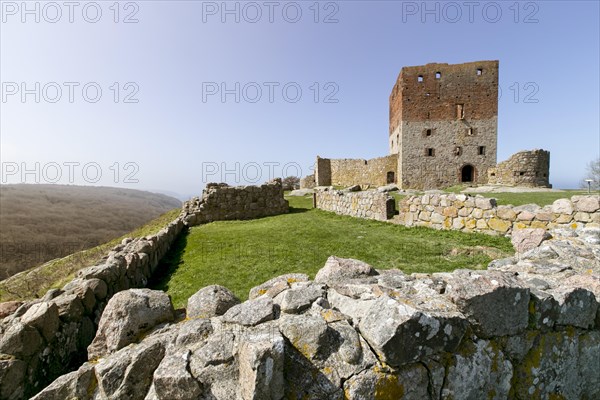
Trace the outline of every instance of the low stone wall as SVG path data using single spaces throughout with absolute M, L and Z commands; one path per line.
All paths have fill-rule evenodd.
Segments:
M 600 375 L 597 368 L 600 357 L 600 255 L 597 251 L 600 229 L 583 229 L 552 232 L 552 238 L 520 257 L 494 261 L 487 270 L 460 270 L 450 273 L 418 274 L 408 275 L 399 270 L 377 270 L 362 261 L 330 257 L 312 282 L 305 274 L 289 274 L 274 278 L 250 290 L 249 300 L 240 304 L 233 294 L 221 286 L 205 287 L 188 300 L 187 320 L 159 326 L 136 344 L 132 340 L 120 341 L 125 326 L 138 326 L 141 315 L 146 317 L 145 329 L 154 324 L 148 313 L 134 312 L 128 302 L 143 294 L 137 293 L 113 298 L 107 308 L 120 318 L 103 317 L 104 336 L 94 339 L 100 344 L 111 344 L 100 361 L 85 363 L 79 370 L 58 379 L 33 400 L 127 398 L 123 395 L 135 392 L 140 399 L 316 399 L 339 400 L 402 399 L 600 399 Z M 159 292 L 144 294 L 164 301 L 166 296 Z M 144 305 L 134 304 L 136 312 Z
M 75 279 L 62 288 L 48 291 L 43 298 L 27 302 L 0 321 L 0 400 L 8 399 L 15 400 L 28 398 L 44 387 L 58 376 L 81 365 L 87 358 L 88 347 L 96 335 L 101 316 L 107 303 L 114 294 L 132 288 L 144 288 L 154 273 L 160 261 L 186 226 L 217 220 L 230 219 L 245 219 L 288 212 L 288 203 L 284 198 L 280 179 L 258 187 L 253 186 L 232 188 L 224 184 L 208 184 L 201 199 L 197 198 L 185 203 L 181 215 L 155 235 L 133 239 L 126 239 L 106 256 L 100 264 L 80 270 Z M 60 395 L 53 398 L 64 398 Z
M 182 217 L 187 225 L 191 226 L 214 221 L 225 220 L 239 220 L 250 219 L 281 214 L 289 212 L 289 206 L 288 201 L 284 199 L 284 194 L 280 178 L 259 186 L 245 186 L 231 187 L 224 183 L 218 184 L 211 183 L 206 186 L 201 197 L 194 198 L 183 205 Z
M 537 228 L 550 229 L 562 227 L 600 227 L 600 205 L 599 196 L 574 196 L 570 199 L 558 199 L 551 205 L 541 207 L 534 204 L 519 206 L 498 206 L 495 199 L 461 194 L 425 194 L 420 196 L 410 196 L 402 200 L 399 207 L 400 211 L 398 221 L 402 224 L 408 226 L 424 226 L 440 229 L 448 229 L 466 231 L 474 231 L 498 234 L 510 234 L 514 229 Z
M 395 209 L 394 199 L 385 193 L 378 192 L 377 190 L 371 190 L 355 192 L 351 192 L 334 190 L 318 190 L 315 194 L 315 207 L 327 211 L 331 211 L 337 214 L 369 219 L 381 220 L 384 221 L 393 217 Z
M 48 291 L 43 298 L 25 303 L 13 313 L 0 321 L 0 399 L 21 399 L 30 397 L 63 373 L 81 364 L 86 359 L 87 347 L 95 336 L 100 317 L 109 299 L 117 292 L 131 288 L 144 287 L 166 253 L 184 227 L 183 220 L 178 217 L 155 235 L 133 239 L 126 239 L 112 250 L 100 264 L 79 271 L 76 278 L 63 288 Z

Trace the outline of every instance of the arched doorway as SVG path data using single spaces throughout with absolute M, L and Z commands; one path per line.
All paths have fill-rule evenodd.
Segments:
M 393 171 L 389 171 L 388 173 L 387 171 L 387 177 L 386 181 L 388 185 L 389 184 L 395 183 L 395 173 Z
M 474 167 L 470 165 L 466 164 L 468 165 L 463 166 L 461 170 L 461 182 L 466 183 L 475 181 L 474 180 Z

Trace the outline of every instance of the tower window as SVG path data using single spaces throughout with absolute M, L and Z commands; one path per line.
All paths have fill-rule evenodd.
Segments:
M 474 128 L 468 128 L 467 131 L 467 136 L 474 136 L 475 132 Z
M 419 75 L 417 79 L 419 83 L 420 82 L 423 82 L 423 75 Z
M 432 148 L 426 148 L 425 151 L 425 155 L 429 157 L 433 157 L 435 153 L 434 149 Z
M 476 76 L 481 76 L 483 72 L 483 69 L 482 68 L 478 68 L 476 74 L 478 75 Z
M 485 155 L 486 150 L 485 146 L 479 146 L 478 149 L 478 155 Z
M 457 119 L 464 119 L 464 104 L 456 104 L 456 115 Z
M 435 77 L 437 79 L 441 79 L 441 74 L 440 72 L 436 72 Z
M 432 135 L 432 129 L 427 129 L 425 133 L 426 136 L 428 137 Z
M 458 156 L 462 155 L 462 147 L 460 146 L 456 146 L 454 150 L 454 155 Z

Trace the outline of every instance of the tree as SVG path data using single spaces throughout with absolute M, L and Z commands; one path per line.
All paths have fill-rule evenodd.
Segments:
M 300 178 L 295 176 L 288 176 L 282 180 L 282 183 L 283 189 L 287 191 L 290 190 L 298 189 L 299 187 L 300 182 Z
M 586 167 L 586 175 L 581 185 L 584 188 L 588 188 L 588 182 L 584 181 L 587 179 L 592 179 L 591 186 L 592 190 L 600 190 L 600 156 L 598 158 L 589 162 Z

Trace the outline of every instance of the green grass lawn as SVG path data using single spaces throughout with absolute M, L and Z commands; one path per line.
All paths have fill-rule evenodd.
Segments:
M 499 205 L 512 205 L 517 206 L 525 204 L 536 204 L 542 206 L 552 204 L 555 200 L 563 198 L 570 198 L 575 195 L 586 195 L 588 194 L 587 190 L 569 190 L 549 192 L 535 192 L 513 193 L 509 192 L 497 193 L 469 193 L 467 189 L 467 194 L 475 195 L 479 194 L 485 197 L 492 198 L 496 198 Z M 444 189 L 444 191 L 454 193 L 459 193 L 466 188 L 461 185 L 457 185 Z M 593 194 L 600 195 L 598 191 L 591 193 Z
M 291 213 L 282 215 L 246 221 L 219 221 L 191 228 L 188 234 L 182 236 L 164 260 L 162 276 L 157 276 L 150 286 L 167 291 L 171 295 L 176 307 L 183 307 L 190 296 L 202 287 L 213 284 L 220 284 L 232 290 L 242 299 L 247 299 L 249 289 L 279 275 L 294 272 L 303 272 L 313 277 L 330 255 L 360 259 L 382 269 L 398 268 L 408 273 L 419 272 L 451 271 L 457 268 L 485 268 L 491 259 L 512 254 L 512 248 L 507 238 L 447 231 L 437 231 L 426 228 L 408 228 L 383 222 L 341 216 L 312 208 L 312 196 L 302 197 L 289 197 Z

